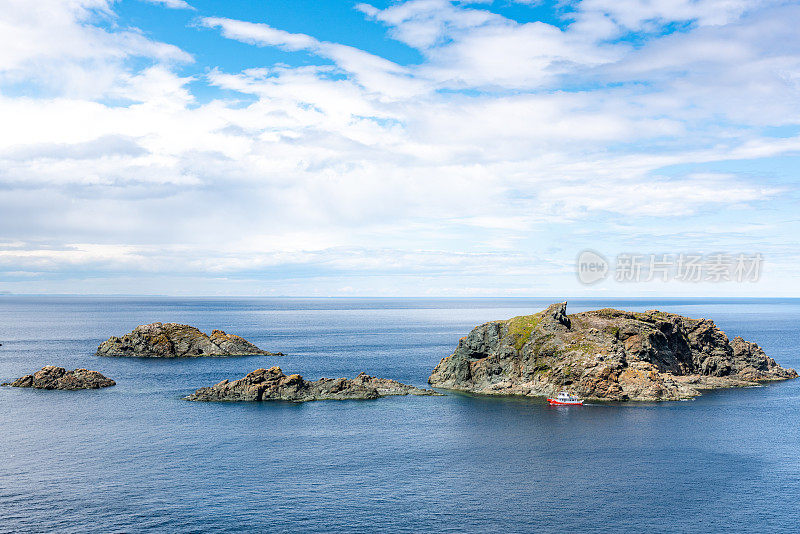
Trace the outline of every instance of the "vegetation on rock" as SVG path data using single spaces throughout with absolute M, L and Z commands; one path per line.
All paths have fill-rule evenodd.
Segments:
M 659 311 L 629 312 L 609 308 L 570 315 L 566 315 L 566 303 L 558 303 L 536 314 L 485 323 L 460 340 L 456 350 L 437 365 L 429 379 L 431 386 L 487 394 L 546 396 L 567 388 L 584 398 L 608 400 L 675 400 L 696 396 L 704 389 L 750 385 L 762 381 L 797 378 L 795 370 L 782 368 L 757 345 L 737 337 L 731 341 L 711 320 L 689 318 Z

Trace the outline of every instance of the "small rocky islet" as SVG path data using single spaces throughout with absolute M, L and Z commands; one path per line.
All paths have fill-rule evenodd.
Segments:
M 69 371 L 62 367 L 52 366 L 46 366 L 32 374 L 23 376 L 12 382 L 1 384 L 5 386 L 53 390 L 75 390 L 96 389 L 114 386 L 116 382 L 98 372 L 81 368 Z
M 585 399 L 611 401 L 647 401 L 680 400 L 694 397 L 709 389 L 752 386 L 761 382 L 791 379 L 798 376 L 795 370 L 782 368 L 756 344 L 736 336 L 732 341 L 710 320 L 689 318 L 653 310 L 642 313 L 605 309 L 567 315 L 565 302 L 554 304 L 536 314 L 489 322 L 475 328 L 459 342 L 455 351 L 436 366 L 428 381 L 433 387 L 490 395 L 550 396 L 565 388 Z
M 316 381 L 305 380 L 300 374 L 285 375 L 279 367 L 274 366 L 268 369 L 257 369 L 240 379 L 232 381 L 225 380 L 211 387 L 203 387 L 184 399 L 192 401 L 281 401 L 301 402 L 321 400 L 368 400 L 388 396 L 411 395 L 440 395 L 433 391 L 419 388 L 388 379 L 378 378 L 362 373 L 352 379 L 342 378 L 334 379 L 322 378 Z
M 253 355 L 284 356 L 278 352 L 274 353 L 263 350 L 237 335 L 228 334 L 221 330 L 213 330 L 210 336 L 194 327 L 185 324 L 157 322 L 138 326 L 132 331 L 120 337 L 112 336 L 98 347 L 96 354 L 100 356 L 121 357 L 165 358 L 212 357 L 249 356 Z

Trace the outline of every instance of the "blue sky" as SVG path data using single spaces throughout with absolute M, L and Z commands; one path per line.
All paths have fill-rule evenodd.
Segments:
M 796 2 L 727 0 L 586 0 L 569 2 L 420 0 L 371 2 L 131 0 L 7 0 L 0 14 L 0 258 L 0 292 L 39 293 L 349 296 L 797 296 L 798 177 L 800 170 L 800 9 Z M 763 254 L 763 273 L 755 283 L 603 282 L 586 286 L 575 275 L 575 257 L 590 248 L 613 260 L 619 254 Z

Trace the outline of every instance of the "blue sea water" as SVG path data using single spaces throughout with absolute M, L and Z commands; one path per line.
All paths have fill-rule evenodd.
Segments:
M 275 365 L 308 378 L 354 376 L 361 371 L 425 387 L 430 370 L 478 323 L 536 312 L 551 302 L 532 299 L 425 300 L 371 299 L 203 299 L 30 297 L 0 296 L 0 381 L 11 380 L 50 364 L 95 369 L 116 380 L 118 386 L 95 391 L 65 392 L 0 387 L 0 532 L 324 532 L 338 530 L 353 532 L 759 532 L 800 530 L 800 379 L 749 389 L 716 391 L 688 402 L 548 407 L 541 399 L 491 398 L 454 394 L 442 397 L 397 397 L 366 401 L 329 401 L 306 403 L 191 403 L 180 398 L 198 387 L 240 377 L 253 369 Z M 712 319 L 731 337 L 738 334 L 759 344 L 782 365 L 800 368 L 800 300 L 698 300 L 572 301 L 569 313 L 608 306 L 636 310 L 656 309 Z M 217 327 L 287 356 L 166 360 L 100 358 L 93 354 L 100 341 L 152 321 L 189 323 L 207 332 Z

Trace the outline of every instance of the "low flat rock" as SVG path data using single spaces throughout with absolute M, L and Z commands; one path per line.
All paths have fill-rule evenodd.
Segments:
M 443 359 L 432 372 L 428 382 L 435 387 L 492 395 L 550 396 L 564 389 L 590 400 L 626 401 L 631 400 L 650 401 L 687 399 L 699 395 L 703 390 L 730 387 L 747 387 L 761 382 L 791 379 L 798 377 L 796 370 L 781 367 L 756 344 L 737 337 L 731 340 L 711 320 L 690 318 L 654 310 L 643 312 L 604 309 L 567 315 L 566 302 L 553 304 L 539 313 L 486 323 L 475 328 L 459 342 L 453 354 Z
M 280 353 L 274 353 L 263 350 L 241 337 L 218 330 L 213 330 L 210 336 L 189 325 L 157 322 L 136 327 L 133 331 L 121 337 L 112 336 L 98 347 L 97 356 L 126 357 L 172 358 L 195 357 L 216 357 L 258 355 L 284 355 Z
M 386 396 L 403 395 L 439 395 L 436 392 L 419 388 L 388 379 L 378 378 L 362 373 L 352 379 L 341 378 L 337 379 L 322 378 L 316 381 L 307 381 L 300 374 L 285 375 L 278 366 L 267 369 L 258 369 L 235 381 L 224 380 L 214 386 L 201 388 L 184 399 L 194 401 L 263 401 L 278 400 L 298 402 L 325 400 L 374 399 Z
M 72 390 L 95 389 L 113 386 L 117 383 L 96 371 L 79 368 L 68 372 L 65 368 L 54 366 L 46 366 L 33 374 L 24 376 L 10 383 L 4 383 L 3 386 L 56 390 Z

